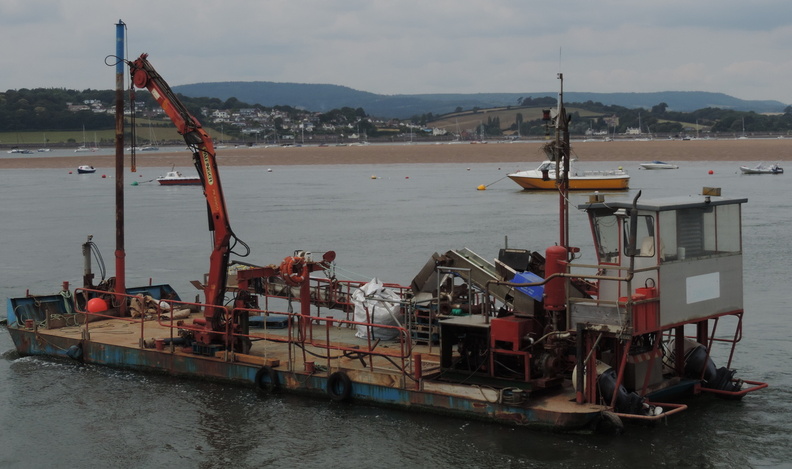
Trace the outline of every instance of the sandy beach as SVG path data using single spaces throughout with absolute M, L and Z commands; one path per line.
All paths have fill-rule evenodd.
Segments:
M 218 163 L 222 166 L 255 166 L 338 164 L 388 164 L 522 162 L 531 165 L 544 159 L 541 149 L 542 142 L 470 144 L 407 144 L 330 147 L 307 146 L 297 147 L 222 148 L 218 150 Z M 751 161 L 782 162 L 792 160 L 792 138 L 786 139 L 672 140 L 589 142 L 573 142 L 573 153 L 582 161 L 628 162 L 661 160 L 666 161 Z M 0 157 L 0 169 L 49 168 L 73 168 L 76 161 L 98 167 L 114 167 L 114 155 L 82 154 L 72 156 Z M 185 150 L 138 153 L 135 161 L 138 167 L 191 166 L 191 154 Z M 126 166 L 129 167 L 129 155 L 125 155 Z

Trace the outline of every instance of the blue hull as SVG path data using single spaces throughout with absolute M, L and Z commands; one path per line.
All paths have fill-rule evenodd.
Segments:
M 39 334 L 35 331 L 10 325 L 8 330 L 20 355 L 38 355 L 70 359 L 68 352 L 70 348 L 81 347 L 81 362 L 131 370 L 161 373 L 192 378 L 222 381 L 234 384 L 252 386 L 267 390 L 277 389 L 339 400 L 338 392 L 332 389 L 329 381 L 333 375 L 327 376 L 270 369 L 262 377 L 261 366 L 223 361 L 217 358 L 147 349 L 117 346 L 71 338 Z M 487 402 L 439 393 L 398 388 L 355 381 L 351 383 L 347 394 L 341 397 L 370 404 L 412 410 L 416 410 L 512 425 L 539 427 L 554 430 L 594 430 L 601 419 L 601 410 L 567 413 L 531 407 L 525 404 L 517 406 Z

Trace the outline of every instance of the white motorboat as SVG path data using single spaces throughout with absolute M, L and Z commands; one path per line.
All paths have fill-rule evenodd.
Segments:
M 753 167 L 745 166 L 741 166 L 740 169 L 743 174 L 783 174 L 784 172 L 783 168 L 777 164 L 767 165 L 761 163 Z
M 654 170 L 665 169 L 677 169 L 680 167 L 677 165 L 656 160 L 649 163 L 644 163 L 640 164 L 640 169 Z
M 161 185 L 200 185 L 202 180 L 197 176 L 186 176 L 175 169 L 167 172 L 166 176 L 157 178 L 157 182 Z

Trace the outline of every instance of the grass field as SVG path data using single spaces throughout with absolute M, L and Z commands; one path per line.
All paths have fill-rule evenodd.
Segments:
M 472 132 L 482 123 L 486 123 L 488 119 L 499 117 L 502 128 L 508 128 L 511 124 L 515 122 L 517 113 L 522 114 L 524 122 L 540 119 L 542 118 L 542 110 L 548 107 L 524 107 L 514 106 L 512 107 L 507 107 L 483 109 L 476 112 L 470 111 L 465 111 L 458 113 L 449 114 L 441 119 L 427 123 L 428 126 L 444 129 L 452 133 L 457 133 L 457 131 L 465 131 Z M 599 116 L 602 114 L 586 110 L 572 107 L 568 107 L 566 111 L 570 114 L 578 112 L 581 117 Z
M 80 145 L 97 143 L 101 146 L 107 146 L 112 145 L 115 137 L 115 130 L 111 129 L 110 130 L 90 131 L 85 131 L 85 143 L 82 131 L 61 131 L 39 132 L 0 132 L 0 145 L 7 146 L 21 145 L 26 146 L 34 145 L 42 147 L 49 146 L 58 146 L 68 144 Z
M 45 131 L 5 132 L 0 131 L 0 148 L 8 148 L 16 146 L 43 148 L 44 147 L 68 147 L 84 145 L 89 146 L 97 145 L 105 148 L 114 146 L 115 136 L 115 128 L 100 130 Z M 180 144 L 182 139 L 169 119 L 151 119 L 136 118 L 137 144 L 148 144 L 151 137 L 159 143 Z M 229 140 L 228 134 L 222 134 L 220 129 L 204 126 L 204 129 L 218 141 Z M 129 145 L 131 124 L 128 118 L 125 123 L 126 140 Z

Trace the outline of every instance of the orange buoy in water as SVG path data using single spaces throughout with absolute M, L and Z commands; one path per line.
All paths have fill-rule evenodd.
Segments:
M 91 298 L 87 303 L 86 308 L 88 312 L 93 313 L 98 313 L 102 312 L 107 311 L 108 307 L 107 303 L 101 298 Z
M 477 190 L 481 191 L 486 190 L 486 186 L 482 184 L 477 187 Z

